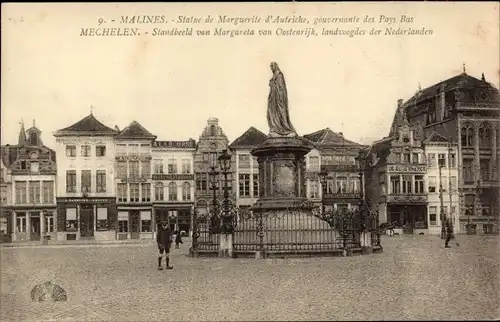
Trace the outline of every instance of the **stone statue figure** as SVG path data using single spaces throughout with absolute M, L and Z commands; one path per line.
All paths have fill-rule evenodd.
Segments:
M 276 62 L 271 62 L 270 67 L 273 75 L 269 82 L 270 90 L 268 98 L 268 103 L 267 118 L 270 131 L 269 136 L 274 137 L 289 137 L 297 135 L 295 130 L 290 120 L 288 106 L 288 98 L 286 84 L 284 76 Z

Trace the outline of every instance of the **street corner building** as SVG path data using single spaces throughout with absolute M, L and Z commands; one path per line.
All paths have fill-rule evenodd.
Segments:
M 97 120 L 91 113 L 86 117 L 71 126 L 59 130 L 54 133 L 56 140 L 56 152 L 58 156 L 57 172 L 58 176 L 57 185 L 57 240 L 77 240 L 81 239 L 100 240 L 111 240 L 115 239 L 117 211 L 116 206 L 116 197 L 114 183 L 114 171 L 115 153 L 114 138 L 120 132 L 115 129 L 109 128 Z
M 55 197 L 56 183 L 56 152 L 43 145 L 41 133 L 33 120 L 33 126 L 26 131 L 22 122 L 17 145 L 5 145 L 1 147 L 0 181 L 1 197 L 0 230 L 2 242 L 29 241 L 34 241 L 46 239 L 55 239 L 57 228 L 55 223 L 56 201 Z
M 153 168 L 152 180 L 154 192 L 153 208 L 156 224 L 167 220 L 172 230 L 178 230 L 182 233 L 191 235 L 193 228 L 193 219 L 195 190 L 194 159 L 194 153 L 196 149 L 196 142 L 193 138 L 186 141 L 155 141 L 152 148 Z

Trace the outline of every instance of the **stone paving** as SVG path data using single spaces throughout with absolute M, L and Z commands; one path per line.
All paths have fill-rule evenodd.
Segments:
M 133 321 L 238 320 L 242 321 L 269 320 L 460 320 L 496 319 L 500 318 L 499 267 L 500 238 L 496 237 L 459 236 L 460 247 L 445 249 L 439 237 L 415 236 L 383 237 L 384 253 L 365 256 L 268 260 L 195 258 L 187 257 L 189 245 L 185 243 L 180 249 L 173 249 L 172 259 L 174 270 L 156 271 L 156 250 L 154 245 L 131 245 L 83 247 L 67 247 L 1 248 L 1 321 L 41 321 L 48 320 L 69 321 L 82 320 Z M 30 302 L 30 291 L 33 285 L 51 279 L 67 290 L 68 302 Z

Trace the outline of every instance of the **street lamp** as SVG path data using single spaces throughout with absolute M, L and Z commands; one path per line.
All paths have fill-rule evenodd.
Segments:
M 363 152 L 363 150 L 359 150 L 358 155 L 355 159 L 356 159 L 356 163 L 359 175 L 359 189 L 360 193 L 359 194 L 360 196 L 358 210 L 361 216 L 361 223 L 362 227 L 360 227 L 364 230 L 366 226 L 366 218 L 365 199 L 363 185 L 363 176 L 366 165 L 365 159 L 365 155 Z
M 218 190 L 218 174 L 220 174 L 216 171 L 217 163 L 217 151 L 212 151 L 209 155 L 209 165 L 210 169 L 209 173 L 210 181 L 210 188 L 213 192 L 212 207 L 213 208 L 211 218 L 211 231 L 217 233 L 219 228 L 218 215 L 217 188 Z
M 439 179 L 440 182 L 439 187 L 440 210 L 441 226 L 441 239 L 445 239 L 446 237 L 446 229 L 445 225 L 446 219 L 446 215 L 444 211 L 443 189 L 442 180 L 442 169 L 445 165 L 445 159 L 438 159 Z
M 231 164 L 231 155 L 225 149 L 218 159 L 221 171 L 224 176 L 224 200 L 222 222 L 222 229 L 225 234 L 229 234 L 233 233 L 234 229 L 230 206 L 228 180 L 228 175 L 230 170 Z
M 325 196 L 327 192 L 327 180 L 328 172 L 325 170 L 324 170 L 318 173 L 322 190 L 322 207 L 321 209 L 323 215 L 325 212 Z

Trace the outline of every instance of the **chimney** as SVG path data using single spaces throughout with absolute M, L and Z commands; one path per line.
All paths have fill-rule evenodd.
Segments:
M 339 134 L 338 132 L 339 136 L 343 137 L 343 132 L 339 132 Z
M 118 131 L 119 133 L 120 130 L 118 126 L 116 124 L 115 127 L 114 127 L 116 131 Z
M 398 108 L 402 106 L 403 104 L 403 99 L 398 99 L 397 102 L 397 106 Z

